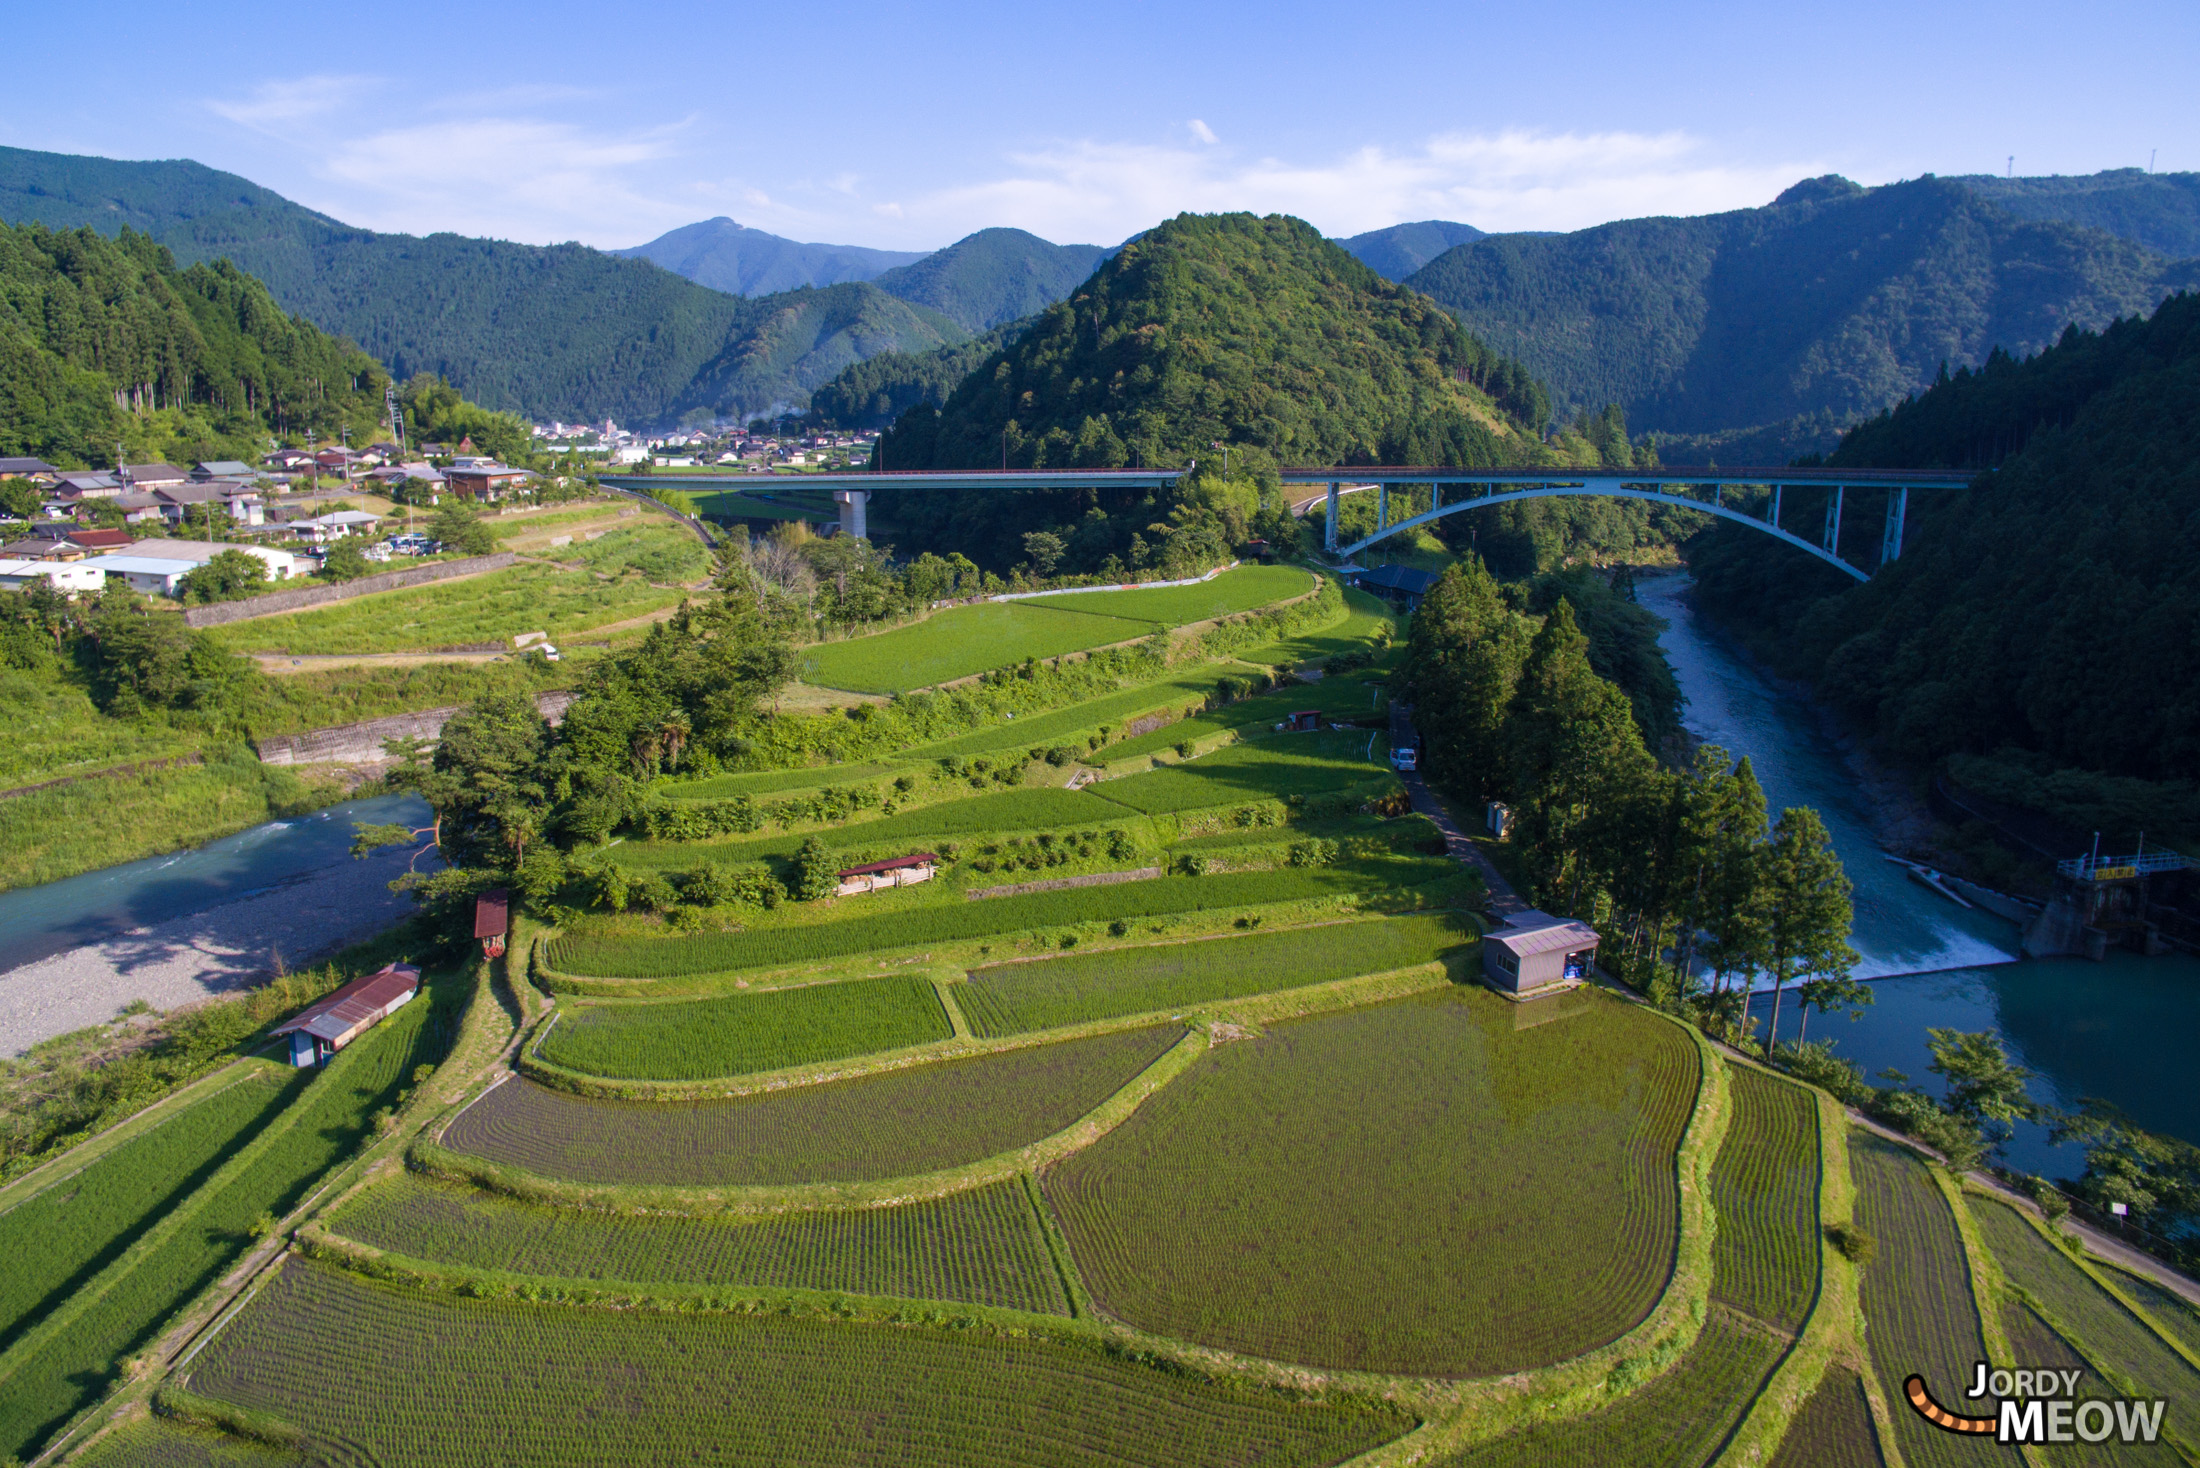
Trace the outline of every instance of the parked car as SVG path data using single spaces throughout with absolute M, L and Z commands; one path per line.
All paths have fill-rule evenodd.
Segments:
M 1394 770 L 1401 772 L 1411 772 L 1417 770 L 1417 750 L 1409 745 L 1400 745 L 1391 752 L 1391 760 Z

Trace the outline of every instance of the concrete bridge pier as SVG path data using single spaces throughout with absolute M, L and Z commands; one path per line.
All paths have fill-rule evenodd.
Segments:
M 1823 543 L 1827 553 L 1835 558 L 1839 556 L 1839 540 L 1844 494 L 1844 489 L 1836 485 L 1828 504 Z
M 1906 487 L 1897 487 L 1889 492 L 1884 523 L 1880 564 L 1891 562 L 1900 557 L 1908 491 Z
M 1325 524 L 1325 550 L 1333 555 L 1338 548 L 1337 524 L 1339 507 L 1340 481 L 1331 480 L 1327 486 Z
M 834 491 L 834 500 L 839 506 L 841 534 L 858 539 L 867 538 L 867 505 L 871 491 L 859 489 L 840 489 Z

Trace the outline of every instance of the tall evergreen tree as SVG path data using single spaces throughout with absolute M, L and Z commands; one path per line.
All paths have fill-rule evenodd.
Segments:
M 1809 806 L 1783 809 L 1767 843 L 1757 847 L 1755 888 L 1750 905 L 1758 912 L 1765 969 L 1774 979 L 1774 995 L 1767 1049 L 1777 1046 L 1782 991 L 1789 981 L 1806 976 L 1846 978 L 1859 956 L 1846 940 L 1853 924 L 1852 889 L 1821 818 Z

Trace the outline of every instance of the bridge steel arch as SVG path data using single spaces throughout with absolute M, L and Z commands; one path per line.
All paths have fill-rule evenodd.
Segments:
M 1795 547 L 1860 581 L 1868 581 L 1871 575 L 1828 550 L 1767 521 L 1726 506 L 1659 491 L 1623 487 L 1622 481 L 1595 479 L 1569 485 L 1552 485 L 1466 498 L 1389 525 L 1347 547 L 1335 552 L 1345 560 L 1391 536 L 1453 514 L 1502 504 L 1551 497 L 1598 497 L 1632 499 L 1699 511 L 1743 524 Z

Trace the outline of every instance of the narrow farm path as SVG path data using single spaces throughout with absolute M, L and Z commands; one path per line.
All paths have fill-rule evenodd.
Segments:
M 1470 839 L 1447 803 L 1430 789 L 1420 771 L 1399 772 L 1414 811 L 1430 819 L 1444 835 L 1447 855 L 1457 862 L 1474 867 L 1483 876 L 1488 895 L 1485 907 L 1494 915 L 1502 919 L 1530 909 L 1505 878 Z M 1424 747 L 1411 719 L 1412 705 L 1394 700 L 1391 705 L 1392 747 Z

